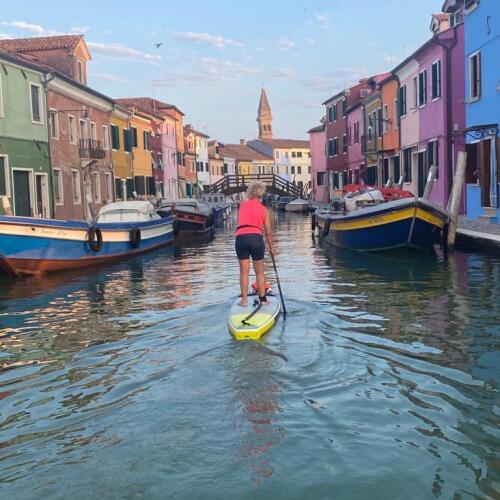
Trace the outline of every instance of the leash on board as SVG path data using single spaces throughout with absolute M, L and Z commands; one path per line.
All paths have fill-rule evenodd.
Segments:
M 281 301 L 283 309 L 283 315 L 286 316 L 287 312 L 284 300 L 280 282 L 278 273 L 275 261 L 274 256 L 275 255 L 271 254 L 271 257 L 275 273 L 277 283 Z
M 249 325 L 248 320 L 252 318 L 261 308 L 262 306 L 262 302 L 261 304 L 260 300 L 256 308 L 246 317 L 242 320 L 241 319 L 241 323 L 246 326 L 248 326 Z

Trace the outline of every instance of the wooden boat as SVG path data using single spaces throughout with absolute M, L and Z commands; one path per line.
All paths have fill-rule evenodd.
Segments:
M 286 211 L 300 213 L 310 212 L 311 208 L 311 204 L 310 201 L 298 198 L 288 203 L 285 208 Z
M 173 202 L 163 202 L 157 210 L 160 215 L 165 214 L 166 210 L 171 209 L 175 217 L 175 232 L 178 233 L 184 232 L 189 233 L 204 234 L 214 230 L 214 226 L 216 219 L 215 210 L 206 204 L 196 199 L 190 198 L 186 198 L 177 200 Z
M 329 243 L 339 247 L 362 251 L 376 251 L 408 247 L 429 250 L 438 242 L 441 232 L 448 223 L 448 215 L 446 211 L 429 201 L 421 198 L 405 198 L 355 210 L 345 214 L 317 211 L 314 215 L 314 224 L 318 226 L 321 239 Z
M 108 204 L 102 208 L 94 224 L 83 221 L 69 221 L 7 216 L 0 216 L 0 268 L 5 272 L 16 275 L 36 275 L 48 272 L 81 268 L 128 257 L 153 250 L 169 243 L 173 237 L 173 217 L 162 218 L 156 214 L 154 207 L 149 201 L 127 201 Z

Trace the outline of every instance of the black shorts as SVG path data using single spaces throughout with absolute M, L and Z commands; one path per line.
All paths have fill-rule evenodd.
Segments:
M 249 259 L 250 256 L 253 261 L 259 261 L 264 259 L 265 249 L 264 240 L 262 234 L 244 234 L 236 237 L 235 246 L 236 252 L 238 259 L 243 260 Z

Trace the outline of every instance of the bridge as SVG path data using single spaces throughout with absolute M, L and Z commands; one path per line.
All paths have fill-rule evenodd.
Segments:
M 249 174 L 247 175 L 226 175 L 215 183 L 205 188 L 205 192 L 210 193 L 221 193 L 227 196 L 246 191 L 250 182 L 258 180 L 262 182 L 266 185 L 266 193 L 275 194 L 279 196 L 289 196 L 299 198 L 303 197 L 303 192 L 301 188 L 276 174 Z

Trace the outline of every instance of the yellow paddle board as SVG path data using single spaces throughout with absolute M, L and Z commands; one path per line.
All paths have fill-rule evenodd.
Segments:
M 255 296 L 248 296 L 248 306 L 243 307 L 238 304 L 242 298 L 238 297 L 232 303 L 228 317 L 228 327 L 231 334 L 238 340 L 244 340 L 249 339 L 254 340 L 258 339 L 273 327 L 280 312 L 281 306 L 279 298 L 274 296 L 266 296 L 270 304 L 261 306 L 252 316 L 243 323 L 244 320 L 255 311 L 258 306 L 258 301 Z

